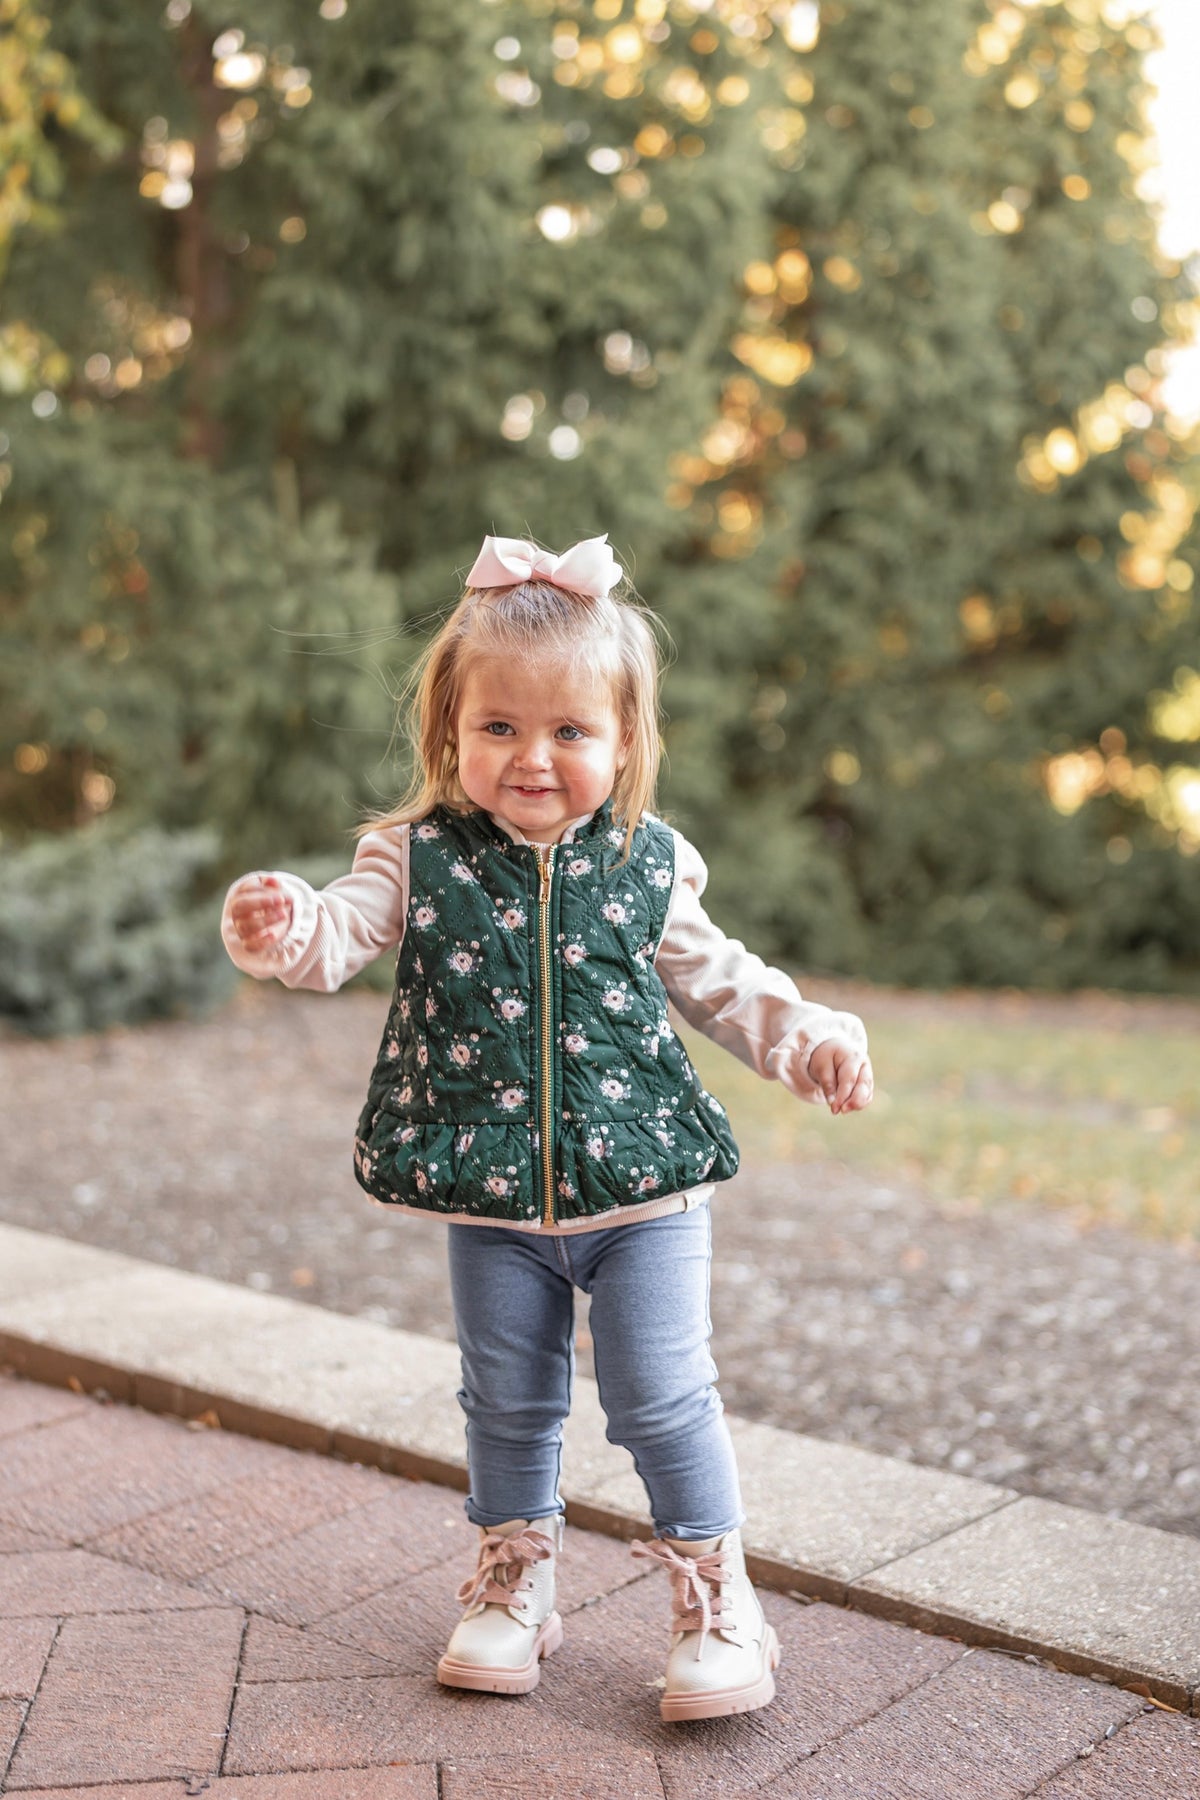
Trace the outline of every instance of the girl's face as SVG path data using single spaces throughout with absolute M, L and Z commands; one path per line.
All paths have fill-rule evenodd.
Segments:
M 595 811 L 609 796 L 627 757 L 618 716 L 605 683 L 558 670 L 522 671 L 482 659 L 470 666 L 464 682 L 456 722 L 460 785 L 470 800 L 488 813 L 500 815 L 531 841 L 554 844 L 572 822 Z

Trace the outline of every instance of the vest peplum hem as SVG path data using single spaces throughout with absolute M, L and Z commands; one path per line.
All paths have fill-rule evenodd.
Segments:
M 365 1116 L 354 1147 L 357 1180 L 374 1199 L 438 1213 L 512 1222 L 537 1220 L 540 1211 L 535 1198 L 537 1135 L 528 1120 L 477 1123 L 415 1122 L 384 1112 Z M 729 1178 L 737 1171 L 738 1158 L 707 1116 L 704 1103 L 717 1107 L 704 1093 L 694 1110 L 659 1117 L 566 1123 L 560 1127 L 556 1143 L 558 1176 L 554 1210 L 557 1223 L 588 1218 Z

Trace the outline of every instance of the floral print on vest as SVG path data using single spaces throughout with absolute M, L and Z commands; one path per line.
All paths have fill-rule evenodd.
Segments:
M 355 1144 L 356 1177 L 375 1198 L 444 1213 L 530 1223 L 552 1211 L 556 1222 L 585 1217 L 734 1174 L 738 1157 L 723 1107 L 704 1090 L 668 1019 L 666 992 L 653 966 L 674 882 L 674 839 L 669 828 L 649 815 L 638 824 L 629 861 L 620 861 L 624 838 L 606 805 L 556 857 L 548 904 L 540 910 L 538 865 L 532 846 L 515 844 L 486 815 L 438 809 L 411 829 L 410 898 L 393 999 Z M 540 1131 L 550 1119 L 550 1196 Z M 545 932 L 550 987 L 543 982 L 540 932 Z

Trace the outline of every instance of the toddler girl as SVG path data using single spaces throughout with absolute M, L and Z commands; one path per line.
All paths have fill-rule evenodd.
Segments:
M 652 812 L 659 757 L 656 648 L 645 614 L 619 592 L 623 576 L 603 536 L 554 556 L 523 541 L 488 537 L 467 579 L 466 592 L 422 659 L 413 712 L 417 772 L 405 802 L 364 829 L 351 873 L 318 892 L 288 873 L 251 873 L 230 888 L 222 928 L 229 953 L 242 970 L 292 986 L 334 991 L 369 960 L 399 945 L 394 995 L 355 1143 L 356 1178 L 377 1202 L 446 1218 L 469 1468 L 468 1516 L 479 1528 L 477 1567 L 457 1592 L 466 1608 L 436 1671 L 445 1684 L 509 1693 L 530 1691 L 563 1632 L 554 1604 L 554 1559 L 562 1544 L 561 1436 L 574 1374 L 573 1287 L 590 1293 L 596 1376 L 610 1440 L 629 1448 L 648 1493 L 656 1537 L 632 1549 L 664 1564 L 674 1600 L 661 1716 L 678 1721 L 753 1710 L 772 1699 L 779 1646 L 744 1570 L 738 1474 L 709 1351 L 710 1196 L 738 1167 L 725 1110 L 703 1089 L 668 1018 L 668 1005 L 760 1073 L 840 1114 L 869 1104 L 873 1079 L 859 1020 L 803 1000 L 791 980 L 715 928 L 700 905 L 707 872 L 696 850 Z

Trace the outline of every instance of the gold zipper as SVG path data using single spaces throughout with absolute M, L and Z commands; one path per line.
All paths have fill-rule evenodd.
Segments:
M 544 1197 L 542 1223 L 546 1228 L 554 1226 L 553 1089 L 550 929 L 550 898 L 556 846 L 533 845 L 539 868 L 538 918 L 541 983 L 541 1089 L 539 1099 L 540 1136 Z

